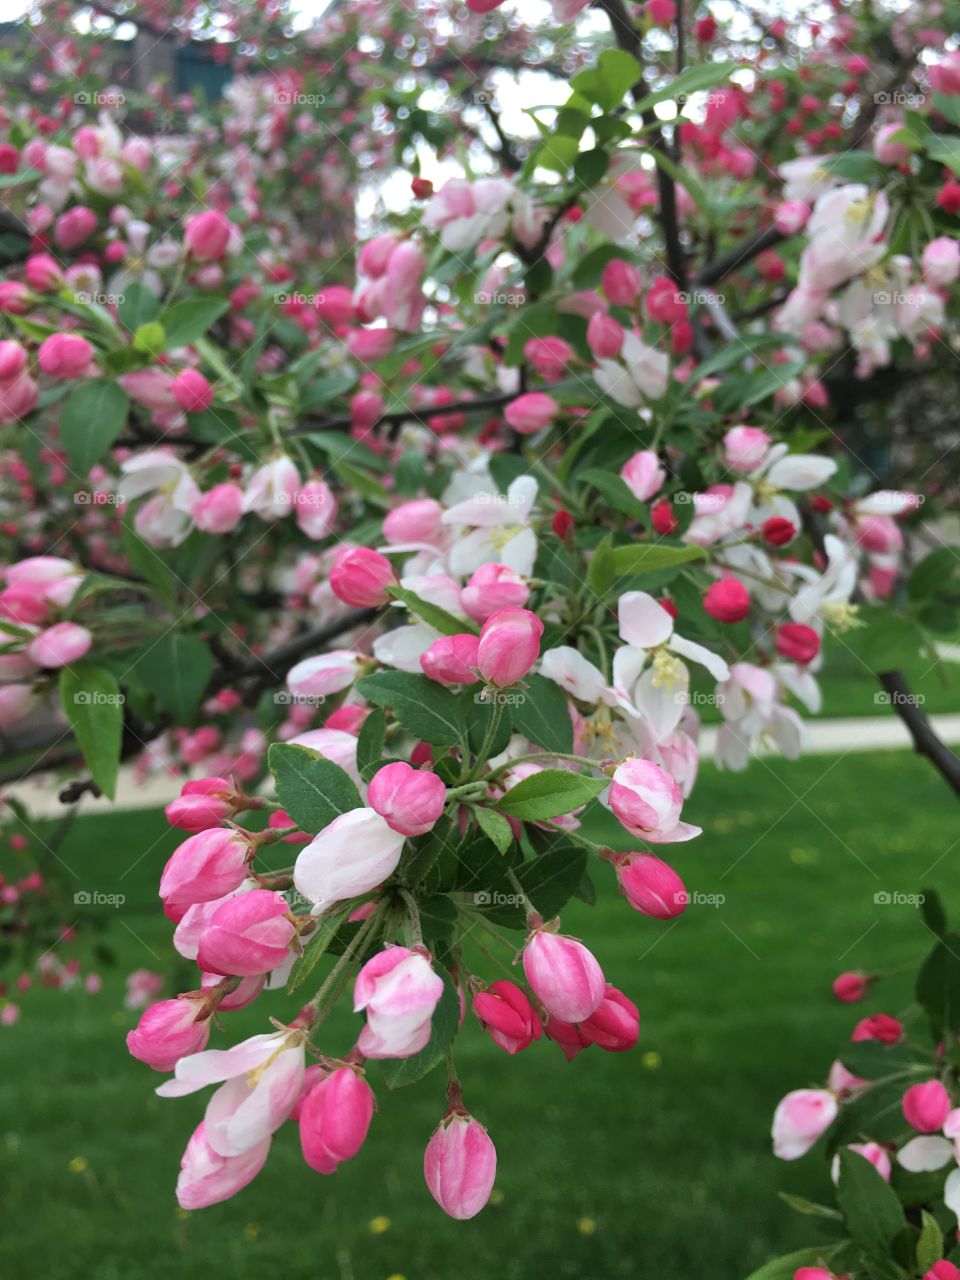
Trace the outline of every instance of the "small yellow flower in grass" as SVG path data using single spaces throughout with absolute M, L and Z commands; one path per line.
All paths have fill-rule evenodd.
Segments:
M 406 1277 L 398 1273 L 395 1273 L 387 1278 L 387 1280 L 406 1280 Z
M 497 1205 L 502 1203 L 504 1199 L 504 1193 L 499 1188 L 495 1187 L 491 1190 L 488 1203 L 492 1205 Z
M 819 853 L 814 849 L 810 849 L 799 847 L 792 848 L 789 855 L 791 862 L 797 865 L 810 865 L 819 862 Z
M 244 1231 L 244 1236 L 247 1241 L 255 1241 L 259 1236 L 261 1231 L 261 1227 L 259 1223 L 252 1222 L 245 1224 Z
M 375 1216 L 369 1223 L 369 1229 L 371 1233 L 379 1235 L 389 1231 L 391 1224 L 390 1219 L 385 1216 Z
M 662 1063 L 662 1059 L 660 1053 L 651 1050 L 644 1053 L 641 1059 L 642 1065 L 646 1068 L 652 1070 L 658 1069 Z
M 584 1216 L 579 1219 L 577 1223 L 577 1228 L 580 1233 L 585 1236 L 591 1236 L 596 1232 L 597 1226 L 596 1220 L 592 1217 Z
M 68 1168 L 70 1172 L 77 1174 L 81 1174 L 87 1171 L 89 1167 L 89 1162 L 84 1156 L 76 1156 L 69 1161 Z

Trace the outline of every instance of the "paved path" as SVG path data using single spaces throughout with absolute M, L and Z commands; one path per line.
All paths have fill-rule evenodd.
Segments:
M 806 721 L 804 754 L 836 754 L 851 751 L 887 750 L 909 748 L 911 744 L 906 728 L 896 715 Z M 124 809 L 141 809 L 160 807 L 179 793 L 180 782 L 168 776 L 157 776 L 144 783 L 134 777 L 132 769 L 122 768 L 120 774 L 116 802 L 85 796 L 80 803 L 84 812 L 107 811 L 112 807 Z M 64 811 L 57 797 L 59 785 L 41 777 L 6 789 L 6 793 L 22 801 L 34 816 L 56 816 Z M 960 744 L 960 713 L 931 716 L 932 723 L 940 738 L 949 744 Z M 702 729 L 700 741 L 701 754 L 704 759 L 712 758 L 717 729 L 711 726 Z

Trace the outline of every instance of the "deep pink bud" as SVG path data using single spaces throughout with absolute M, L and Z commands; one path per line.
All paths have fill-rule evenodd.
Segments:
M 636 266 L 622 259 L 614 259 L 607 263 L 602 272 L 601 285 L 606 296 L 610 302 L 617 306 L 630 307 L 637 301 L 641 293 L 642 279 L 640 272 Z
M 870 1040 L 876 1040 L 886 1044 L 895 1044 L 900 1040 L 903 1034 L 903 1027 L 900 1021 L 892 1016 L 881 1013 L 866 1017 L 857 1024 L 851 1036 L 851 1042 L 860 1042 Z
M 62 622 L 49 627 L 34 638 L 27 647 L 27 654 L 39 666 L 47 668 L 60 668 L 81 658 L 90 650 L 93 640 L 92 634 L 84 627 L 72 622 Z
M 587 1018 L 597 1009 L 603 998 L 606 984 L 600 966 L 590 951 L 576 939 L 538 930 L 529 936 L 523 952 L 523 966 L 528 982 L 549 1013 L 562 1021 L 580 1022 Z
M 615 816 L 632 835 L 652 843 L 676 843 L 689 840 L 700 834 L 700 829 L 679 820 L 684 796 L 675 780 L 660 766 L 653 762 L 638 758 L 628 758 L 617 767 L 612 780 L 609 795 L 610 806 Z
M 157 1070 L 167 1072 L 173 1069 L 180 1058 L 204 1050 L 210 1034 L 210 1019 L 204 1016 L 204 1004 L 191 996 L 153 1003 L 144 1011 L 136 1028 L 127 1034 L 126 1043 L 130 1054 Z
M 652 283 L 647 293 L 646 308 L 650 319 L 656 323 L 672 324 L 685 320 L 687 312 L 686 304 L 679 292 L 676 284 L 668 277 L 657 277 Z
M 208 210 L 187 218 L 184 236 L 185 247 L 196 260 L 203 262 L 222 259 L 226 254 L 235 228 L 228 218 L 218 210 Z
M 528 1047 L 534 1039 L 539 1039 L 542 1032 L 541 1021 L 524 992 L 513 983 L 505 980 L 497 980 L 490 984 L 488 989 L 477 994 L 473 1001 L 474 1012 L 496 1043 L 512 1055 Z
M 81 336 L 68 333 L 52 334 L 42 342 L 38 352 L 38 362 L 42 371 L 53 378 L 73 379 L 86 372 L 94 352 L 92 345 Z
M 483 623 L 494 613 L 503 608 L 524 606 L 529 598 L 529 588 L 522 577 L 506 565 L 495 563 L 486 563 L 475 571 L 461 593 L 461 606 L 468 616 L 478 622 Z
M 712 584 L 704 596 L 703 606 L 708 615 L 721 622 L 730 624 L 740 622 L 748 616 L 750 609 L 750 597 L 746 587 L 740 580 L 732 577 L 726 577 Z
M 417 770 L 401 760 L 387 765 L 377 771 L 368 785 L 367 804 L 383 817 L 392 829 L 406 836 L 413 837 L 423 835 L 431 829 L 442 814 L 446 798 L 446 786 L 436 774 L 426 770 Z
M 451 1217 L 461 1220 L 470 1219 L 480 1212 L 488 1201 L 496 1175 L 496 1149 L 485 1128 L 471 1116 L 456 1112 L 443 1119 L 428 1143 L 424 1158 L 424 1176 L 431 1194 L 439 1206 Z
M 832 991 L 834 996 L 843 1003 L 852 1003 L 860 1001 L 865 997 L 869 990 L 871 980 L 869 976 L 860 972 L 849 971 L 839 974 L 832 984 Z
M 24 275 L 27 283 L 31 288 L 40 292 L 45 292 L 59 288 L 63 281 L 63 274 L 59 265 L 54 258 L 46 254 L 37 254 L 29 256 L 24 267 Z
M 488 682 L 502 688 L 514 684 L 530 671 L 539 655 L 543 624 L 532 611 L 520 608 L 504 608 L 491 615 L 483 625 L 478 646 L 477 666 L 483 678 Z
M 54 239 L 59 247 L 68 251 L 76 248 L 91 236 L 97 227 L 97 215 L 87 206 L 75 206 L 61 215 L 57 220 L 54 227 Z
M 195 903 L 212 901 L 232 892 L 243 882 L 252 853 L 250 841 L 240 832 L 219 827 L 201 830 L 180 845 L 169 858 L 161 877 L 159 893 L 166 905 L 191 905 Z M 197 801 L 218 801 L 218 797 L 198 796 Z
M 630 855 L 616 866 L 617 875 L 621 886 L 631 906 L 643 914 L 662 920 L 672 919 L 684 912 L 688 903 L 688 896 L 682 880 L 673 868 L 653 854 L 638 853 Z
M 480 679 L 475 672 L 478 662 L 479 639 L 476 635 L 465 633 L 438 638 L 420 657 L 420 667 L 428 677 L 443 685 L 474 684 Z
M 28 357 L 27 350 L 16 340 L 2 340 L 0 344 L 0 380 L 5 381 L 17 378 L 26 368 Z
M 583 1050 L 589 1047 L 591 1043 L 581 1031 L 579 1024 L 566 1022 L 551 1016 L 547 1021 L 545 1028 L 546 1035 L 559 1046 L 567 1061 L 571 1061 Z
M 207 1207 L 230 1198 L 250 1183 L 263 1167 L 270 1149 L 271 1137 L 267 1136 L 240 1155 L 224 1156 L 214 1151 L 206 1140 L 204 1122 L 202 1121 L 191 1137 L 181 1162 L 181 1170 L 177 1183 L 176 1193 L 180 1208 L 190 1211 Z
M 165 813 L 171 825 L 192 832 L 201 832 L 220 825 L 223 819 L 230 816 L 235 810 L 238 800 L 234 787 L 228 779 L 214 776 L 187 782 L 182 787 L 180 796 L 166 806 Z
M 950 1094 L 939 1080 L 931 1080 L 910 1087 L 904 1094 L 902 1100 L 902 1108 L 904 1116 L 909 1124 L 920 1133 L 931 1134 L 938 1132 L 942 1127 L 951 1108 Z
M 814 629 L 804 624 L 794 623 L 785 623 L 776 629 L 775 644 L 777 652 L 784 658 L 797 663 L 806 664 L 812 661 L 819 653 L 821 644 L 820 638 Z
M 238 524 L 243 516 L 244 500 L 244 492 L 238 485 L 224 482 L 215 486 L 197 498 L 191 509 L 191 514 L 198 529 L 208 533 L 221 534 L 232 531 Z
M 206 377 L 195 369 L 184 369 L 173 380 L 170 390 L 179 408 L 185 412 L 200 412 L 209 408 L 213 400 L 214 391 Z
M 587 328 L 587 342 L 591 352 L 596 359 L 612 359 L 619 355 L 624 342 L 624 331 L 621 325 L 610 316 L 597 310 L 590 317 Z
M 388 514 L 383 521 L 383 535 L 390 544 L 399 544 L 431 542 L 441 531 L 442 505 L 434 499 L 424 498 L 403 503 Z
M 354 607 L 369 607 L 384 604 L 389 598 L 385 588 L 396 584 L 397 579 L 389 560 L 380 553 L 368 548 L 359 547 L 347 550 L 338 557 L 330 573 L 330 587 L 339 600 Z
M 282 894 L 259 888 L 227 900 L 213 915 L 200 937 L 197 960 L 201 968 L 209 972 L 240 976 L 254 976 L 269 972 L 287 959 L 296 930 L 289 916 L 289 908 Z
M 924 1275 L 922 1280 L 960 1280 L 960 1268 L 948 1260 L 944 1259 L 935 1263 Z
M 505 420 L 512 429 L 522 434 L 532 434 L 550 425 L 559 412 L 559 404 L 548 394 L 537 392 L 531 392 L 522 395 L 508 405 L 504 412 Z
M 310 1089 L 299 1105 L 299 1132 L 304 1159 L 310 1167 L 321 1173 L 332 1174 L 340 1164 L 356 1155 L 365 1141 L 375 1106 L 374 1094 L 364 1079 L 348 1067 L 342 1067 L 324 1077 Z
M 637 1007 L 621 991 L 607 983 L 601 1003 L 591 1016 L 579 1024 L 580 1033 L 587 1041 L 607 1051 L 624 1052 L 631 1050 L 636 1045 L 639 1034 L 639 1013 Z

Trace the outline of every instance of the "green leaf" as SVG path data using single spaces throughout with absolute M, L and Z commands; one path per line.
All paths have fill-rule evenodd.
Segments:
M 316 928 L 308 937 L 303 953 L 297 959 L 291 969 L 286 988 L 288 994 L 294 993 L 303 983 L 326 953 L 340 926 L 352 910 L 352 904 L 345 906 L 339 906 L 330 914 L 319 920 Z
M 516 873 L 529 904 L 546 918 L 557 915 L 577 891 L 586 872 L 587 852 L 585 848 L 568 843 L 562 843 L 548 850 L 535 859 L 520 866 Z
M 390 710 L 398 721 L 409 733 L 435 746 L 452 746 L 460 740 L 465 730 L 456 696 L 425 676 L 395 671 L 384 671 L 364 678 L 357 683 L 356 689 L 367 701 Z
M 442 971 L 444 990 L 433 1013 L 430 1040 L 422 1051 L 408 1058 L 385 1060 L 382 1065 L 383 1080 L 389 1089 L 397 1089 L 416 1082 L 439 1064 L 453 1040 L 458 1027 L 460 1008 L 456 987 L 449 975 Z
M 121 538 L 124 551 L 134 571 L 147 582 L 157 587 L 167 601 L 171 603 L 175 602 L 177 597 L 177 583 L 172 570 L 157 550 L 142 540 L 129 523 L 125 521 Z
M 960 137 L 952 135 L 942 135 L 930 134 L 926 140 L 926 150 L 930 158 L 944 164 L 952 170 L 954 174 L 960 176 Z
M 625 51 L 617 49 L 607 49 L 600 54 L 597 66 L 586 68 L 571 79 L 571 88 L 582 97 L 598 105 L 607 113 L 620 106 L 629 90 L 642 79 L 642 69 L 637 59 Z
M 457 617 L 439 606 L 424 600 L 413 591 L 399 586 L 388 588 L 388 592 L 393 598 L 402 602 L 411 611 L 417 614 L 426 623 L 445 636 L 469 633 L 477 634 L 480 628 L 471 620 Z
M 676 100 L 680 106 L 688 95 L 713 87 L 726 81 L 737 68 L 737 62 L 708 63 L 691 66 L 687 68 L 665 86 L 643 97 L 636 105 L 638 110 L 645 111 L 662 101 Z
M 566 694 L 555 682 L 539 674 L 532 674 L 525 678 L 526 689 L 521 698 L 513 707 L 513 731 L 522 734 L 535 744 L 545 750 L 569 753 L 573 751 L 573 732 Z
M 60 414 L 60 435 L 66 449 L 69 466 L 80 476 L 86 477 L 91 469 L 103 456 L 123 430 L 129 409 L 129 396 L 117 382 L 96 379 L 83 383 L 70 392 L 63 404 Z
M 648 544 L 638 543 L 633 545 L 614 549 L 612 555 L 614 570 L 617 576 L 627 576 L 671 568 L 690 562 L 705 559 L 705 551 L 697 546 L 688 546 L 682 547 L 659 544 Z
M 134 281 L 124 287 L 123 300 L 117 303 L 117 312 L 122 325 L 132 333 L 156 317 L 160 308 L 159 301 L 153 292 L 142 282 Z
M 370 712 L 364 720 L 358 737 L 357 748 L 357 767 L 362 779 L 368 781 L 375 767 L 382 758 L 384 749 L 386 721 L 385 712 L 378 708 Z
M 464 689 L 459 696 L 461 719 L 467 730 L 467 744 L 473 753 L 478 754 L 486 746 L 486 759 L 499 755 L 506 749 L 513 731 L 513 712 L 523 698 L 523 694 L 512 690 L 508 692 L 491 689 L 481 685 L 473 685 Z M 498 724 L 492 738 L 488 742 L 488 733 L 493 731 L 494 714 L 498 714 Z
M 956 555 L 952 547 L 944 546 L 928 553 L 917 565 L 910 576 L 907 586 L 910 597 L 915 600 L 922 600 L 939 593 L 956 577 L 958 565 Z
M 605 175 L 609 166 L 610 160 L 608 153 L 599 147 L 585 152 L 579 155 L 574 163 L 574 174 L 577 180 L 583 187 L 588 188 L 595 186 Z
M 944 1255 L 944 1240 L 943 1233 L 936 1219 L 927 1210 L 921 1210 L 921 1230 L 916 1250 L 917 1271 L 922 1274 L 926 1274 Z
M 821 1245 L 806 1248 L 766 1263 L 748 1277 L 748 1280 L 792 1280 L 797 1270 L 805 1266 L 815 1266 L 821 1263 L 828 1263 L 834 1255 L 847 1246 L 848 1242 L 844 1241 L 839 1244 Z
M 846 1044 L 839 1052 L 838 1056 L 843 1065 L 854 1075 L 862 1079 L 878 1080 L 909 1067 L 914 1061 L 909 1051 L 898 1045 L 887 1045 L 879 1041 L 872 1040 Z
M 486 836 L 493 843 L 500 853 L 505 853 L 513 843 L 513 832 L 507 819 L 501 814 L 491 809 L 483 807 L 477 807 L 474 811 L 478 824 Z
M 856 651 L 861 661 L 873 671 L 879 673 L 893 670 L 915 660 L 923 642 L 922 634 L 912 620 L 902 615 L 893 613 L 888 607 L 874 606 L 861 606 L 858 619 L 865 625 L 856 632 Z
M 61 669 L 59 688 L 62 707 L 96 785 L 110 799 L 114 798 L 121 746 L 123 719 L 123 700 L 117 681 L 111 672 L 92 663 L 78 662 Z
M 869 1160 L 848 1148 L 839 1151 L 840 1172 L 837 1193 L 838 1204 L 844 1215 L 851 1237 L 866 1250 L 872 1252 L 885 1252 L 893 1240 L 905 1225 L 904 1213 L 897 1195 L 887 1184 Z
M 868 151 L 854 150 L 823 157 L 823 168 L 837 177 L 852 182 L 870 183 L 881 180 L 887 171 Z
M 327 375 L 307 383 L 300 392 L 300 408 L 306 411 L 311 411 L 325 408 L 334 401 L 350 392 L 357 383 L 357 373 L 351 370 L 342 370 Z
M 599 779 L 561 769 L 546 769 L 525 779 L 510 789 L 498 803 L 497 807 L 501 812 L 524 821 L 542 821 L 568 813 L 595 798 L 610 782 L 605 778 Z
M 207 687 L 215 663 L 206 643 L 196 636 L 170 631 L 156 641 L 145 646 L 136 661 L 135 668 L 138 678 L 159 703 L 179 722 L 189 720 L 194 713 Z
M 917 978 L 916 998 L 939 1033 L 947 1031 L 960 1031 L 960 934 L 948 933 L 932 950 L 923 963 Z
M 676 184 L 684 188 L 700 211 L 706 214 L 710 214 L 710 202 L 706 191 L 703 186 L 692 173 L 678 165 L 667 153 L 656 148 L 652 148 L 647 152 L 664 171 Z
M 277 800 L 299 828 L 311 835 L 316 835 L 338 816 L 363 806 L 355 783 L 342 768 L 308 748 L 285 743 L 274 743 L 269 748 L 268 765 L 276 781 Z
M 150 321 L 139 326 L 134 335 L 134 347 L 139 351 L 153 357 L 159 356 L 165 349 L 166 335 L 163 325 L 156 321 Z
M 920 895 L 921 899 L 919 906 L 921 916 L 927 928 L 936 936 L 942 938 L 948 932 L 948 925 L 946 913 L 939 895 L 935 890 L 924 889 Z
M 213 296 L 202 296 L 183 300 L 164 310 L 158 318 L 165 330 L 167 350 L 187 345 L 202 337 L 213 324 L 230 309 L 229 299 Z
M 598 491 L 606 500 L 609 505 L 634 519 L 643 519 L 646 514 L 646 506 L 637 499 L 622 478 L 613 472 L 597 468 L 589 468 L 579 474 L 578 478 Z
M 780 1199 L 795 1211 L 804 1215 L 831 1219 L 842 1220 L 843 1215 L 834 1208 L 813 1202 L 803 1197 L 779 1190 L 778 1195 Z
M 612 537 L 609 533 L 601 541 L 595 549 L 589 563 L 587 575 L 587 585 L 599 600 L 603 600 L 612 586 L 615 578 Z
M 936 111 L 956 126 L 960 127 L 960 96 L 954 96 L 938 93 L 933 93 L 933 105 Z

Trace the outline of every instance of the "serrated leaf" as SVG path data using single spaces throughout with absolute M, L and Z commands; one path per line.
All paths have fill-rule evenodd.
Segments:
M 492 842 L 500 853 L 505 853 L 510 847 L 513 842 L 513 832 L 507 819 L 501 814 L 491 809 L 478 806 L 474 811 L 478 824 L 484 833 Z
M 543 821 L 568 813 L 592 800 L 610 784 L 607 778 L 599 779 L 561 769 L 546 769 L 528 777 L 509 790 L 498 802 L 497 807 L 501 812 L 524 821 Z
M 288 994 L 294 993 L 303 983 L 326 953 L 340 926 L 352 910 L 352 906 L 340 907 L 334 910 L 331 914 L 320 919 L 313 933 L 308 936 L 303 953 L 297 959 L 291 969 L 286 988 Z
M 512 707 L 513 731 L 524 735 L 533 743 L 545 750 L 569 753 L 573 751 L 573 728 L 566 695 L 559 685 L 538 673 L 525 678 L 526 689 L 521 700 Z
M 273 743 L 268 750 L 268 766 L 275 777 L 278 802 L 300 829 L 315 836 L 339 815 L 363 806 L 356 786 L 347 773 L 339 766 L 308 748 L 287 743 Z
M 383 755 L 385 740 L 386 716 L 382 708 L 376 708 L 367 715 L 362 724 L 357 743 L 357 767 L 363 781 L 369 781 L 369 776 Z
M 62 668 L 59 681 L 61 704 L 96 786 L 110 799 L 114 798 L 121 747 L 123 718 L 123 701 L 116 678 L 106 669 L 89 662 L 78 662 Z
M 938 1262 L 943 1258 L 944 1250 L 944 1235 L 937 1221 L 927 1210 L 921 1210 L 921 1229 L 916 1251 L 917 1271 L 924 1275 Z
M 357 683 L 357 691 L 368 701 L 375 705 L 389 709 L 404 728 L 416 737 L 436 746 L 452 746 L 460 740 L 465 730 L 457 699 L 450 691 L 425 676 L 396 671 L 384 671 L 364 678 Z
M 903 1209 L 897 1196 L 868 1159 L 846 1147 L 838 1153 L 840 1169 L 837 1196 L 839 1206 L 844 1215 L 851 1237 L 868 1252 L 886 1252 L 893 1240 L 905 1226 Z
M 230 309 L 229 299 L 213 296 L 205 296 L 186 299 L 162 311 L 157 319 L 164 327 L 166 348 L 171 349 L 190 344 L 202 337 L 213 324 Z

